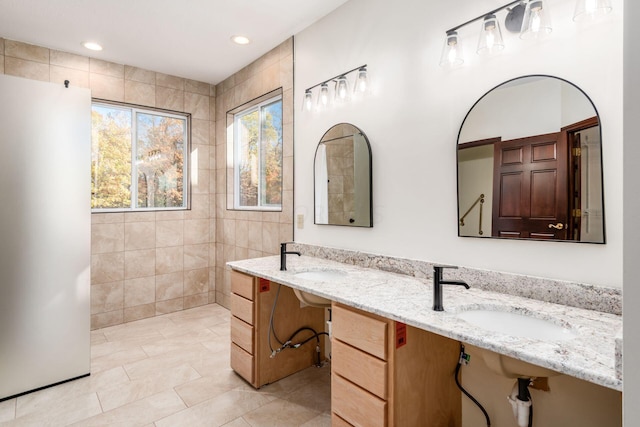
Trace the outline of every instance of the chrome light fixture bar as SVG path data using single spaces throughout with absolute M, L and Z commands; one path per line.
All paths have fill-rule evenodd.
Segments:
M 353 91 L 354 95 L 360 95 L 366 93 L 369 87 L 367 64 L 365 64 L 338 75 L 305 89 L 302 107 L 304 111 L 312 111 L 314 103 L 314 89 L 319 88 L 316 101 L 316 109 L 321 110 L 328 108 L 332 102 L 337 103 L 345 103 L 351 100 L 351 94 L 349 82 L 347 77 L 352 73 L 356 73 L 353 85 Z M 330 83 L 332 83 L 334 95 L 332 100 L 330 93 Z

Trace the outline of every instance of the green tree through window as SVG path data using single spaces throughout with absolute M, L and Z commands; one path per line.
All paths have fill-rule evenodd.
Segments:
M 271 210 L 280 209 L 282 204 L 282 102 L 281 97 L 271 99 L 238 113 L 234 117 L 234 144 L 235 194 L 235 209 L 258 209 Z
M 175 114 L 169 114 L 117 105 L 93 103 L 92 110 L 92 210 L 128 210 L 173 209 L 186 207 L 185 178 L 185 156 L 188 145 L 187 136 L 187 117 Z

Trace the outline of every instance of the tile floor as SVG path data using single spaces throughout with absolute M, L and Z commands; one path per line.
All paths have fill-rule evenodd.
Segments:
M 92 331 L 92 375 L 87 377 L 0 403 L 0 426 L 142 426 L 146 427 L 187 426 L 226 426 L 230 427 L 253 426 L 303 426 L 307 427 L 330 426 L 330 367 L 310 368 L 258 390 L 253 389 L 229 368 L 229 311 L 218 305 L 212 304 L 192 309 Z

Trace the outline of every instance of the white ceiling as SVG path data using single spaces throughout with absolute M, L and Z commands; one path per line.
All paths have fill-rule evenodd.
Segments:
M 120 63 L 215 84 L 236 72 L 288 38 L 329 13 L 348 0 L 0 0 L 0 37 Z M 92 52 L 81 46 L 81 41 L 98 41 L 105 49 L 100 52 Z M 235 34 L 247 35 L 252 41 L 249 45 L 239 46 L 229 40 Z

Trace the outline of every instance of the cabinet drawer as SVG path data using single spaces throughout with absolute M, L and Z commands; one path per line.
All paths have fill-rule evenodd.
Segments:
M 253 290 L 254 277 L 249 275 L 244 274 L 234 270 L 232 270 L 231 275 L 231 292 L 240 295 L 249 300 L 253 301 L 254 297 Z
M 254 362 L 253 364 L 254 359 L 252 355 L 248 353 L 234 343 L 231 343 L 230 364 L 232 369 L 249 382 L 253 384 L 254 380 Z
M 373 318 L 366 314 L 334 304 L 332 312 L 332 332 L 333 336 L 341 341 L 384 360 L 387 360 L 387 322 Z
M 231 316 L 231 341 L 249 353 L 254 355 L 253 346 L 254 327 L 250 325 L 241 320 L 234 316 Z
M 255 324 L 254 323 L 254 303 L 251 301 L 246 299 L 239 295 L 232 293 L 231 296 L 231 314 L 251 325 Z
M 373 395 L 344 379 L 338 375 L 332 375 L 332 386 L 331 391 L 332 407 L 332 411 L 340 417 L 355 426 L 378 427 L 383 427 L 387 426 L 387 402 Z
M 382 399 L 387 399 L 387 362 L 381 360 L 368 354 L 343 343 L 335 338 L 332 342 L 332 373 L 335 373 L 345 378 Z
M 334 413 L 330 414 L 332 415 L 331 419 L 332 419 L 331 427 L 352 427 L 352 425 L 347 422 Z

